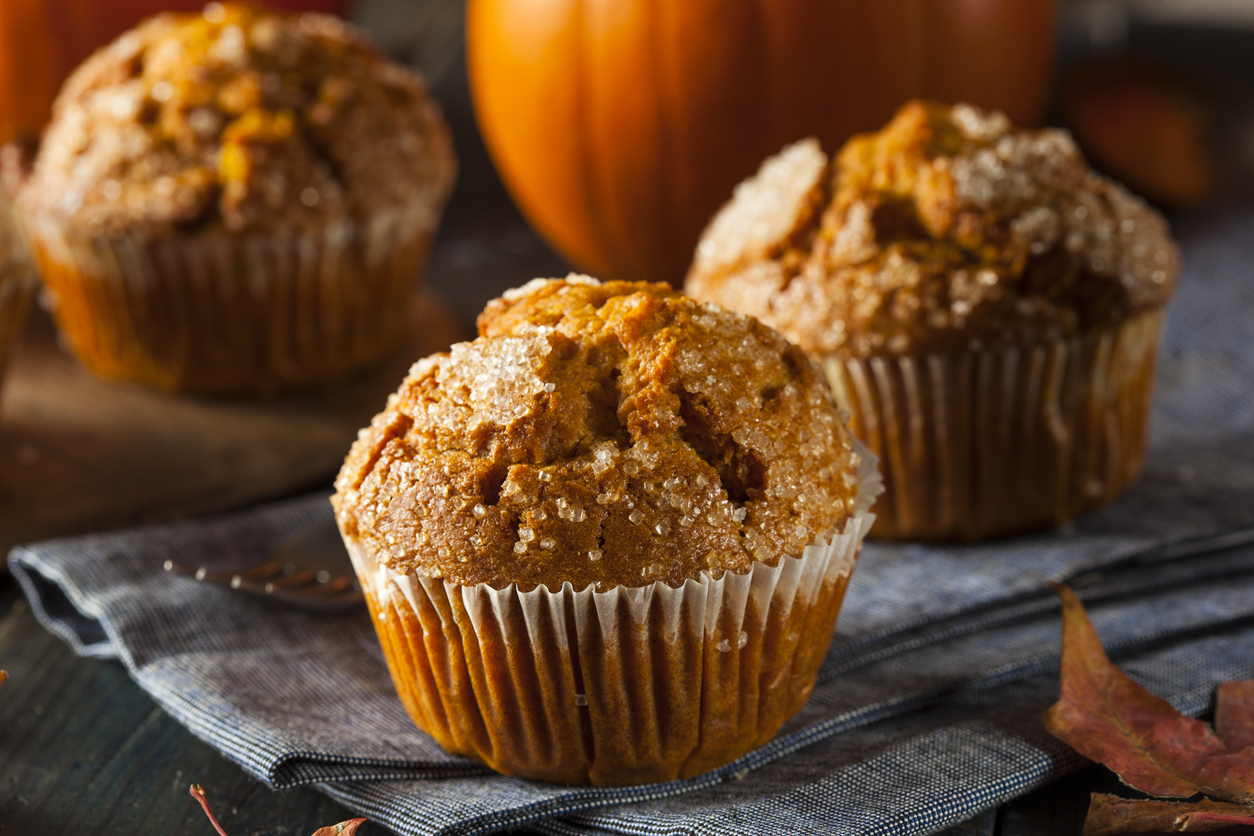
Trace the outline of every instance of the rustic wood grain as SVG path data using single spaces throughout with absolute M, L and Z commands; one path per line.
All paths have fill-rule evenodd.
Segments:
M 995 836 L 998 816 L 998 809 L 992 809 L 978 815 L 967 821 L 941 832 L 938 836 Z
M 1062 779 L 1006 804 L 999 810 L 996 836 L 1073 836 L 1080 835 L 1092 792 L 1111 792 L 1122 796 L 1137 795 L 1122 784 L 1114 774 L 1103 766 L 1094 764 L 1081 769 Z
M 95 377 L 57 347 L 52 326 L 45 315 L 34 316 L 12 358 L 0 413 L 0 554 L 15 544 L 63 534 L 173 519 L 232 508 L 330 481 L 357 432 L 380 409 L 414 360 L 447 347 L 464 333 L 453 314 L 430 292 L 414 294 L 406 342 L 387 364 L 350 383 L 329 389 L 259 401 L 180 397 Z
M 198 805 L 187 795 L 188 785 L 197 782 L 205 789 L 221 822 L 233 836 L 272 834 L 308 835 L 319 827 L 352 817 L 349 810 L 309 788 L 280 793 L 269 791 L 169 717 L 147 697 L 116 662 L 80 659 L 59 639 L 39 627 L 11 577 L 0 577 L 0 667 L 8 670 L 11 679 L 0 685 L 0 836 L 39 834 L 97 834 L 101 836 L 206 836 L 213 832 Z M 361 828 L 360 836 L 380 836 L 388 831 L 375 824 Z

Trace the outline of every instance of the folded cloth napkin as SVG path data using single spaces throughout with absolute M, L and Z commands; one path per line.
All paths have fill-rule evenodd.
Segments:
M 166 558 L 223 569 L 255 565 L 287 534 L 331 515 L 325 495 L 296 499 L 229 517 L 18 547 L 8 560 L 41 621 L 84 655 L 115 657 L 169 713 L 257 777 L 278 788 L 312 783 L 354 809 L 405 834 L 474 834 L 521 826 L 552 834 L 927 833 L 961 821 L 1057 777 L 1080 760 L 1044 732 L 1038 716 L 1057 696 L 1058 612 L 1047 582 L 1066 579 L 1080 590 L 1109 651 L 1130 674 L 1186 712 L 1206 712 L 1219 681 L 1254 677 L 1254 491 L 1254 342 L 1247 337 L 1253 319 L 1254 209 L 1228 207 L 1185 218 L 1178 226 L 1187 265 L 1163 337 L 1149 461 L 1143 478 L 1115 504 L 1059 532 L 989 544 L 948 547 L 867 543 L 848 593 L 835 641 L 809 703 L 768 745 L 721 769 L 690 780 L 631 788 L 575 788 L 502 777 L 443 750 L 411 724 L 395 695 L 367 614 L 331 617 L 284 610 L 160 571 Z

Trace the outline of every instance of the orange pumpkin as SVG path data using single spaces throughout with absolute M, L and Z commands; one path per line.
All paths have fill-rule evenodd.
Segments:
M 0 144 L 21 135 L 36 135 L 49 118 L 52 103 L 63 81 L 94 49 L 109 42 L 144 18 L 162 11 L 195 11 L 205 6 L 205 0 L 0 0 Z M 272 5 L 280 7 L 336 12 L 344 10 L 345 0 L 273 0 Z
M 834 149 L 854 132 L 878 128 L 908 98 L 924 97 L 1001 109 L 1019 124 L 1033 124 L 1041 114 L 1053 66 L 1055 0 L 470 0 L 467 8 L 468 70 L 481 131 L 507 186 L 532 224 L 575 265 L 603 278 L 681 281 L 701 229 L 737 183 L 787 143 L 812 134 Z

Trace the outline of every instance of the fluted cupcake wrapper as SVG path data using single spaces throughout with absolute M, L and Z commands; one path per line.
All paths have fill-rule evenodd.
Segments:
M 880 457 L 886 491 L 877 505 L 877 521 L 871 535 L 888 539 L 973 540 L 1012 534 L 1059 525 L 1086 510 L 1110 502 L 1138 476 L 1144 458 L 1161 308 L 1137 315 L 1118 327 L 1077 338 L 1012 348 L 947 355 L 853 359 L 826 357 L 822 363 L 838 401 L 850 411 L 853 431 Z
M 770 739 L 807 700 L 829 643 L 860 545 L 875 517 L 867 510 L 880 489 L 873 455 L 863 456 L 858 503 L 843 530 L 806 547 L 800 557 L 782 556 L 775 566 L 758 563 L 746 574 L 726 573 L 716 579 L 706 572 L 675 589 L 661 582 L 644 587 L 576 590 L 567 582 L 559 590 L 465 586 L 417 573 L 391 570 L 355 538 L 345 538 L 368 600 L 398 693 L 414 721 L 449 750 L 476 758 L 502 773 L 565 783 L 607 785 L 642 783 L 696 775 L 731 761 Z
M 404 325 L 407 300 L 433 241 L 436 221 L 424 207 L 380 213 L 364 223 L 342 222 L 317 231 L 288 235 L 175 234 L 148 239 L 138 237 L 100 238 L 78 233 L 55 218 L 25 217 L 25 233 L 46 284 L 53 291 L 56 322 L 80 361 L 103 376 L 131 380 L 171 390 L 213 393 L 253 393 L 334 381 L 380 361 L 397 344 Z

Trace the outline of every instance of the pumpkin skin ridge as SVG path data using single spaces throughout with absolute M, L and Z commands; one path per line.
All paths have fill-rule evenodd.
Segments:
M 680 282 L 704 224 L 739 182 L 786 143 L 814 134 L 828 148 L 839 147 L 848 136 L 883 125 L 902 102 L 911 98 L 969 101 L 981 107 L 1006 111 L 1018 124 L 1033 124 L 1044 102 L 1052 55 L 1054 0 L 983 0 L 974 6 L 957 0 L 860 2 L 795 0 L 742 4 L 694 37 L 681 23 L 698 19 L 706 7 L 697 0 L 676 4 L 615 0 L 575 4 L 536 0 L 468 0 L 467 35 L 472 94 L 485 141 L 515 202 L 542 235 L 575 265 L 606 278 Z M 627 79 L 661 102 L 652 109 L 637 108 L 621 132 L 606 129 L 605 102 Z M 513 39 L 586 40 L 598 77 L 576 80 L 568 52 L 545 53 L 543 44 L 516 44 Z M 545 91 L 543 113 L 517 115 L 521 108 L 502 99 L 537 94 L 536 77 L 566 86 L 583 85 L 582 117 L 566 92 Z M 595 9 L 595 13 L 648 18 L 628 22 L 624 32 L 566 31 L 576 15 Z M 576 118 L 584 122 L 569 141 L 545 143 L 543 130 L 557 124 L 572 132 Z M 659 35 L 651 52 L 632 41 L 647 24 Z M 547 21 L 508 28 L 524 11 Z M 704 91 L 697 72 L 724 80 Z M 640 137 L 663 146 L 650 160 Z M 596 179 L 596 186 L 575 189 L 586 172 Z M 961 71 L 944 68 L 955 56 L 964 67 Z
M 616 9 L 614 3 L 596 3 L 600 15 L 585 16 L 591 42 L 600 48 L 584 50 L 591 70 L 586 76 L 594 83 L 584 88 L 588 95 L 583 104 L 587 108 L 590 148 L 602 149 L 626 127 L 642 125 L 654 128 L 646 136 L 632 137 L 631 151 L 618 156 L 595 153 L 590 155 L 599 202 L 594 218 L 600 218 L 609 276 L 618 273 L 635 274 L 640 253 L 649 245 L 631 227 L 630 212 L 623 212 L 625 206 L 634 205 L 642 198 L 631 193 L 637 178 L 626 175 L 629 168 L 652 167 L 661 172 L 661 146 L 657 134 L 660 118 L 657 101 L 636 100 L 631 96 L 642 87 L 656 87 L 656 54 L 652 49 L 648 29 L 637 24 L 636 15 L 630 15 L 631 31 L 627 36 L 642 53 L 639 65 L 642 84 L 615 85 L 618 76 L 610 72 L 609 47 L 621 39 L 609 38 L 615 22 L 607 11 Z M 625 105 L 632 105 L 641 118 L 625 120 L 619 118 Z M 655 217 L 656 206 L 648 206 L 646 217 Z M 655 156 L 646 162 L 641 161 L 651 148 Z M 656 20 L 655 13 L 642 15 L 646 21 Z M 584 10 L 591 4 L 586 0 L 580 0 Z M 629 28 L 619 22 L 618 32 Z M 640 0 L 648 5 L 651 0 Z
M 606 240 L 610 235 L 603 225 L 605 196 L 599 190 L 595 173 L 595 163 L 588 151 L 591 144 L 592 129 L 589 108 L 589 80 L 591 72 L 591 65 L 584 39 L 576 39 L 572 47 L 574 74 L 575 127 L 582 139 L 576 147 L 581 175 L 579 181 L 587 202 L 595 210 L 588 213 L 588 220 L 597 231 L 599 239 Z M 573 5 L 577 11 L 574 26 L 583 31 L 587 31 L 587 0 L 574 0 Z M 608 267 L 605 263 L 597 264 L 589 264 L 596 275 L 604 275 Z
M 666 93 L 665 68 L 672 58 L 667 50 L 664 27 L 657 24 L 659 16 L 655 13 L 649 16 L 653 24 L 649 29 L 650 66 L 653 80 L 660 92 L 656 102 L 658 126 L 658 140 L 657 145 L 658 165 L 665 188 L 658 190 L 655 195 L 655 217 L 660 219 L 659 229 L 665 234 L 674 229 L 677 220 L 674 216 L 673 209 L 680 201 L 676 189 L 681 185 L 679 179 L 682 166 L 678 165 L 676 149 L 680 146 L 678 123 L 675 117 L 676 105 Z M 668 0 L 647 0 L 653 7 L 665 10 Z M 631 268 L 633 273 L 639 273 L 648 268 L 641 265 L 633 252 L 633 260 L 637 262 Z M 669 241 L 662 244 L 668 248 Z M 670 8 L 673 13 L 675 3 Z
M 502 143 L 500 136 L 507 131 L 515 117 L 532 118 L 517 104 L 522 95 L 516 89 L 486 81 L 484 77 L 499 73 L 517 78 L 511 67 L 520 61 L 539 63 L 540 56 L 523 56 L 504 69 L 498 66 L 505 60 L 500 56 L 512 47 L 499 32 L 502 26 L 516 25 L 501 0 L 476 0 L 466 5 L 466 65 L 469 85 L 482 91 L 478 96 L 484 102 L 474 110 L 481 137 L 506 185 L 525 175 L 514 171 L 521 163 L 515 149 Z M 565 102 L 557 102 L 557 110 L 570 110 L 575 116 L 555 134 L 545 137 L 547 156 L 567 155 L 576 160 L 575 169 L 587 170 L 587 163 L 582 159 L 586 142 L 570 139 L 582 131 L 585 120 L 579 117 L 579 108 Z M 562 191 L 572 189 L 571 182 L 587 183 L 589 179 L 585 171 L 562 181 L 559 171 L 553 174 L 545 186 L 555 192 L 563 204 L 574 202 L 585 206 L 591 204 L 591 193 L 586 185 L 580 187 L 580 194 L 567 196 Z M 545 230 L 553 223 L 552 212 L 519 199 L 519 191 L 509 186 L 509 192 L 520 212 L 532 227 Z M 586 266 L 594 275 L 600 271 L 601 262 L 595 252 L 576 247 L 563 253 L 567 259 Z M 577 225 L 573 238 L 591 241 L 597 232 L 589 226 L 591 213 L 585 212 L 574 216 Z M 528 89 L 525 96 L 533 107 L 552 105 Z M 559 14 L 574 15 L 573 9 L 582 7 L 580 0 L 567 0 Z M 548 51 L 553 52 L 561 49 L 560 39 L 550 32 Z M 549 169 L 541 165 L 538 178 L 545 178 Z M 551 95 L 555 86 L 547 85 Z M 540 87 L 543 79 L 531 86 Z M 525 17 L 522 24 L 533 22 Z

